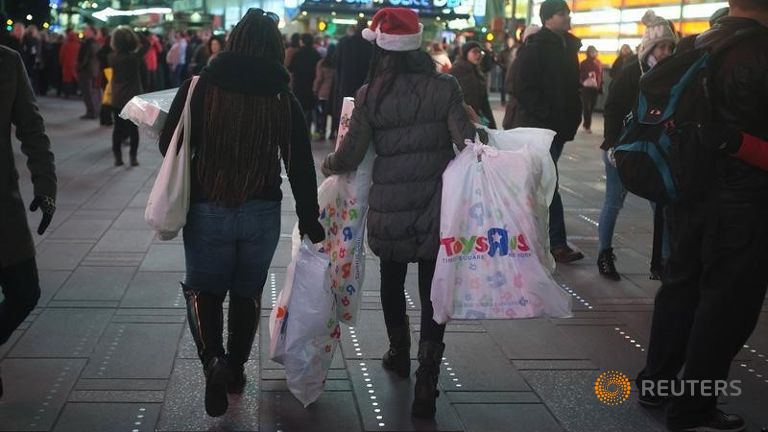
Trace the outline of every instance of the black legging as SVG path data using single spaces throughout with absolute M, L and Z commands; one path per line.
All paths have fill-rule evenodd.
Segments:
M 408 264 L 398 262 L 381 260 L 381 298 L 385 321 L 387 328 L 393 328 L 405 325 L 406 303 L 404 290 Z M 435 271 L 436 261 L 418 261 L 418 281 L 421 304 L 421 314 L 420 337 L 422 341 L 429 341 L 442 342 L 445 330 L 445 325 L 438 325 L 432 318 L 434 313 L 430 297 L 432 280 Z
M 114 124 L 112 139 L 113 151 L 116 157 L 121 156 L 122 155 L 121 144 L 125 138 L 130 138 L 130 156 L 135 158 L 137 154 L 139 139 L 139 134 L 138 127 L 131 121 L 119 117 L 119 110 L 113 110 Z
M 583 125 L 585 129 L 591 130 L 592 118 L 593 112 L 598 96 L 598 89 L 594 88 L 587 88 L 585 87 L 581 89 L 581 94 L 583 113 Z

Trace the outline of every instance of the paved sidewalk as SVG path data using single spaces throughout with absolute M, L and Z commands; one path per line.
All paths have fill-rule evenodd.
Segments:
M 387 345 L 378 291 L 379 273 L 376 257 L 369 256 L 361 320 L 355 329 L 343 328 L 342 341 L 329 373 L 324 396 L 306 410 L 287 391 L 282 368 L 267 358 L 269 308 L 282 286 L 290 255 L 290 234 L 296 219 L 290 189 L 284 184 L 282 238 L 264 291 L 261 332 L 247 367 L 249 381 L 243 398 L 233 398 L 227 415 L 218 419 L 207 418 L 203 409 L 203 377 L 185 321 L 184 300 L 177 282 L 184 277 L 182 241 L 159 242 L 143 221 L 144 206 L 160 159 L 154 140 L 142 136 L 138 168 L 112 167 L 111 129 L 77 119 L 82 112 L 82 102 L 43 98 L 40 103 L 56 156 L 59 184 L 58 211 L 46 235 L 36 238 L 43 295 L 38 306 L 0 352 L 6 394 L 0 403 L 0 431 L 288 431 L 516 431 L 527 432 L 664 431 L 662 412 L 642 409 L 636 402 L 636 390 L 625 404 L 613 407 L 598 403 L 593 390 L 595 380 L 604 370 L 617 370 L 633 378 L 643 365 L 654 295 L 659 284 L 648 279 L 652 224 L 648 203 L 630 196 L 619 219 L 615 246 L 622 282 L 602 280 L 596 269 L 597 221 L 605 189 L 597 121 L 595 135 L 581 134 L 566 147 L 559 171 L 570 240 L 586 254 L 584 261 L 558 268 L 558 278 L 574 299 L 575 318 L 449 323 L 436 422 L 414 422 L 409 414 L 414 380 L 400 380 L 381 370 L 380 359 Z M 765 307 L 758 328 L 733 365 L 731 377 L 742 381 L 743 395 L 723 400 L 727 410 L 744 415 L 753 432 L 768 426 L 768 319 Z M 409 274 L 407 289 L 411 322 L 418 323 L 420 308 L 414 266 Z M 17 152 L 16 163 L 22 177 L 22 193 L 27 203 L 32 195 L 25 159 Z M 331 144 L 316 143 L 314 154 L 318 163 L 328 153 Z M 36 228 L 40 215 L 30 213 L 30 224 Z

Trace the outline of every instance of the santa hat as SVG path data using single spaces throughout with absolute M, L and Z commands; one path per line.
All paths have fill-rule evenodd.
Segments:
M 418 16 L 413 10 L 405 8 L 385 8 L 380 10 L 374 15 L 370 27 L 363 30 L 362 35 L 364 38 L 377 44 L 381 48 L 388 51 L 409 51 L 421 48 L 423 25 L 418 21 Z

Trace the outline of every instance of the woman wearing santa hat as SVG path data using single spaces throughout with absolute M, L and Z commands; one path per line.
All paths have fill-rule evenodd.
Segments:
M 434 418 L 438 376 L 444 347 L 443 338 L 445 327 L 434 322 L 430 296 L 439 243 L 440 209 L 443 172 L 455 155 L 454 144 L 462 148 L 465 139 L 472 139 L 476 133 L 464 106 L 462 92 L 456 79 L 449 75 L 437 73 L 432 59 L 422 48 L 422 27 L 414 10 L 402 8 L 384 8 L 376 13 L 369 28 L 363 31 L 363 37 L 375 43 L 368 81 L 357 93 L 349 130 L 338 150 L 327 157 L 322 172 L 327 175 L 355 171 L 372 143 L 377 157 L 373 172 L 373 183 L 369 193 L 368 238 L 371 249 L 381 260 L 381 297 L 390 346 L 383 359 L 383 367 L 404 378 L 410 376 L 410 331 L 404 289 L 408 263 L 418 262 L 418 280 L 422 308 L 418 357 L 419 362 L 412 413 L 415 417 Z

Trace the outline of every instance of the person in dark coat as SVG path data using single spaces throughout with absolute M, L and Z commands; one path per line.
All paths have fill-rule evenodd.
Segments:
M 111 36 L 107 33 L 104 38 L 104 45 L 98 50 L 97 55 L 99 61 L 101 72 L 100 79 L 102 92 L 104 92 L 108 83 L 108 80 L 104 70 L 109 67 L 109 58 L 113 50 L 111 46 Z M 113 126 L 113 109 L 111 101 L 102 100 L 99 117 L 101 126 Z M 106 29 L 100 30 L 106 32 Z
M 506 130 L 518 127 L 515 122 L 521 120 L 517 115 L 518 103 L 513 93 L 514 84 L 516 77 L 519 72 L 519 67 L 517 61 L 513 61 L 508 69 L 504 78 L 504 85 L 508 100 L 505 107 L 505 115 L 502 122 L 502 128 Z M 527 27 L 523 33 L 522 38 L 522 43 L 515 47 L 515 60 L 517 56 L 517 52 L 522 48 L 529 37 L 541 30 L 540 26 L 534 24 Z
M 114 125 L 112 139 L 112 145 L 115 166 L 123 166 L 121 144 L 128 137 L 130 145 L 129 153 L 131 166 L 138 166 L 137 154 L 139 142 L 139 133 L 137 125 L 129 120 L 121 118 L 119 114 L 130 99 L 139 94 L 143 93 L 141 75 L 144 52 L 140 51 L 141 46 L 137 35 L 128 26 L 119 26 L 113 33 L 111 41 L 113 52 L 109 56 L 109 65 L 113 69 L 112 86 L 112 101 Z
M 573 139 L 581 121 L 581 109 L 578 53 L 581 46 L 580 40 L 568 32 L 570 28 L 570 10 L 565 0 L 546 0 L 541 4 L 540 17 L 545 26 L 540 31 L 529 38 L 525 46 L 518 53 L 517 63 L 519 68 L 513 88 L 514 95 L 518 102 L 515 122 L 517 126 L 546 128 L 558 132 L 549 150 L 556 165 L 563 151 L 565 143 Z M 549 230 L 551 251 L 556 261 L 562 263 L 569 263 L 584 258 L 583 253 L 574 250 L 568 245 L 567 240 L 562 200 L 557 187 L 550 209 L 550 219 Z
M 598 95 L 603 93 L 603 66 L 598 57 L 598 50 L 593 46 L 589 46 L 587 50 L 587 57 L 580 65 L 580 81 L 582 84 L 581 93 L 583 113 L 583 125 L 585 132 L 591 134 L 592 117 L 593 111 L 597 101 Z
M 334 81 L 333 126 L 337 129 L 339 122 L 343 99 L 345 97 L 353 97 L 366 80 L 373 51 L 373 45 L 361 36 L 362 31 L 367 27 L 366 19 L 360 19 L 353 34 L 344 37 L 338 42 L 336 52 L 336 77 Z
M 663 283 L 656 295 L 645 367 L 638 375 L 639 400 L 646 406 L 659 407 L 667 400 L 666 425 L 672 431 L 742 431 L 747 429 L 746 421 L 737 415 L 720 411 L 717 391 L 706 392 L 704 383 L 728 383 L 729 370 L 751 336 L 760 318 L 768 283 L 768 171 L 754 165 L 757 159 L 765 160 L 768 149 L 764 142 L 758 147 L 749 148 L 749 141 L 768 138 L 768 87 L 765 82 L 768 71 L 768 3 L 763 0 L 729 0 L 730 14 L 696 39 L 695 47 L 719 51 L 709 67 L 709 89 L 713 118 L 702 128 L 702 143 L 717 154 L 712 175 L 712 186 L 699 202 L 675 203 L 667 207 L 666 219 L 670 233 L 671 254 L 662 278 Z M 670 383 L 679 390 L 666 397 L 659 390 Z M 734 44 L 732 37 L 744 34 Z
M 462 47 L 462 56 L 454 63 L 450 72 L 458 81 L 462 89 L 465 103 L 471 107 L 480 117 L 480 122 L 492 129 L 496 129 L 496 124 L 492 110 L 489 101 L 485 74 L 480 69 L 485 52 L 478 42 L 469 42 Z
M 95 119 L 100 108 L 101 96 L 101 90 L 99 86 L 99 77 L 101 73 L 97 54 L 99 46 L 95 38 L 96 32 L 92 25 L 87 24 L 83 30 L 83 41 L 80 46 L 77 58 L 77 77 L 78 83 L 86 108 L 86 112 L 80 119 Z
M 369 197 L 367 228 L 369 246 L 381 261 L 381 299 L 391 348 L 383 357 L 383 367 L 407 379 L 410 373 L 410 330 L 404 294 L 404 284 L 409 262 L 419 262 L 419 287 L 422 309 L 417 378 L 412 413 L 416 417 L 432 418 L 435 414 L 436 387 L 444 347 L 443 338 L 446 325 L 438 325 L 433 319 L 433 309 L 430 297 L 439 244 L 440 212 L 443 172 L 455 155 L 454 144 L 463 149 L 465 139 L 472 139 L 476 133 L 464 107 L 460 86 L 453 76 L 437 73 L 431 57 L 421 49 L 422 27 L 415 12 L 404 8 L 386 8 L 378 11 L 363 36 L 376 42 L 369 81 L 357 93 L 348 131 L 339 149 L 327 157 L 323 165 L 325 175 L 354 171 L 363 159 L 371 145 L 376 154 Z
M 316 98 L 313 91 L 313 86 L 316 74 L 317 63 L 322 59 L 314 46 L 314 38 L 310 33 L 306 33 L 301 36 L 300 48 L 294 55 L 287 69 L 292 73 L 292 85 L 294 93 L 302 106 L 308 128 L 310 128 L 312 123 L 313 113 L 316 103 Z
M 202 71 L 195 88 L 191 91 L 192 79 L 185 81 L 176 94 L 159 140 L 160 152 L 166 154 L 190 91 L 191 128 L 189 132 L 192 154 L 190 176 L 191 187 L 190 206 L 183 232 L 186 272 L 182 288 L 187 304 L 188 322 L 205 375 L 205 408 L 209 416 L 222 416 L 228 408 L 228 394 L 242 394 L 246 386 L 245 366 L 258 333 L 262 293 L 280 236 L 281 214 L 281 165 L 285 166 L 295 202 L 299 233 L 317 244 L 325 239 L 325 232 L 319 221 L 316 174 L 310 141 L 300 105 L 289 88 L 289 75 L 283 64 L 285 51 L 275 15 L 258 9 L 250 9 L 229 36 L 226 48 Z M 229 294 L 227 352 L 223 342 L 223 303 Z
M 43 120 L 37 108 L 34 93 L 21 58 L 18 52 L 0 45 L 0 92 L 3 96 L 0 100 L 0 282 L 4 298 L 0 305 L 0 346 L 7 342 L 14 331 L 24 320 L 34 308 L 40 296 L 40 290 L 33 239 L 28 226 L 25 207 L 20 193 L 11 136 L 12 124 L 15 128 L 15 135 L 21 143 L 21 151 L 27 156 L 27 166 L 31 173 L 34 195 L 30 207 L 32 211 L 41 210 L 43 215 L 37 231 L 41 236 L 50 224 L 56 208 L 55 204 L 57 184 L 53 154 L 50 149 L 50 142 L 45 132 Z M 0 398 L 3 391 L 0 378 Z
M 609 72 L 609 75 L 612 80 L 617 78 L 624 66 L 626 65 L 628 59 L 634 55 L 630 46 L 624 43 L 621 48 L 617 57 L 614 61 Z

